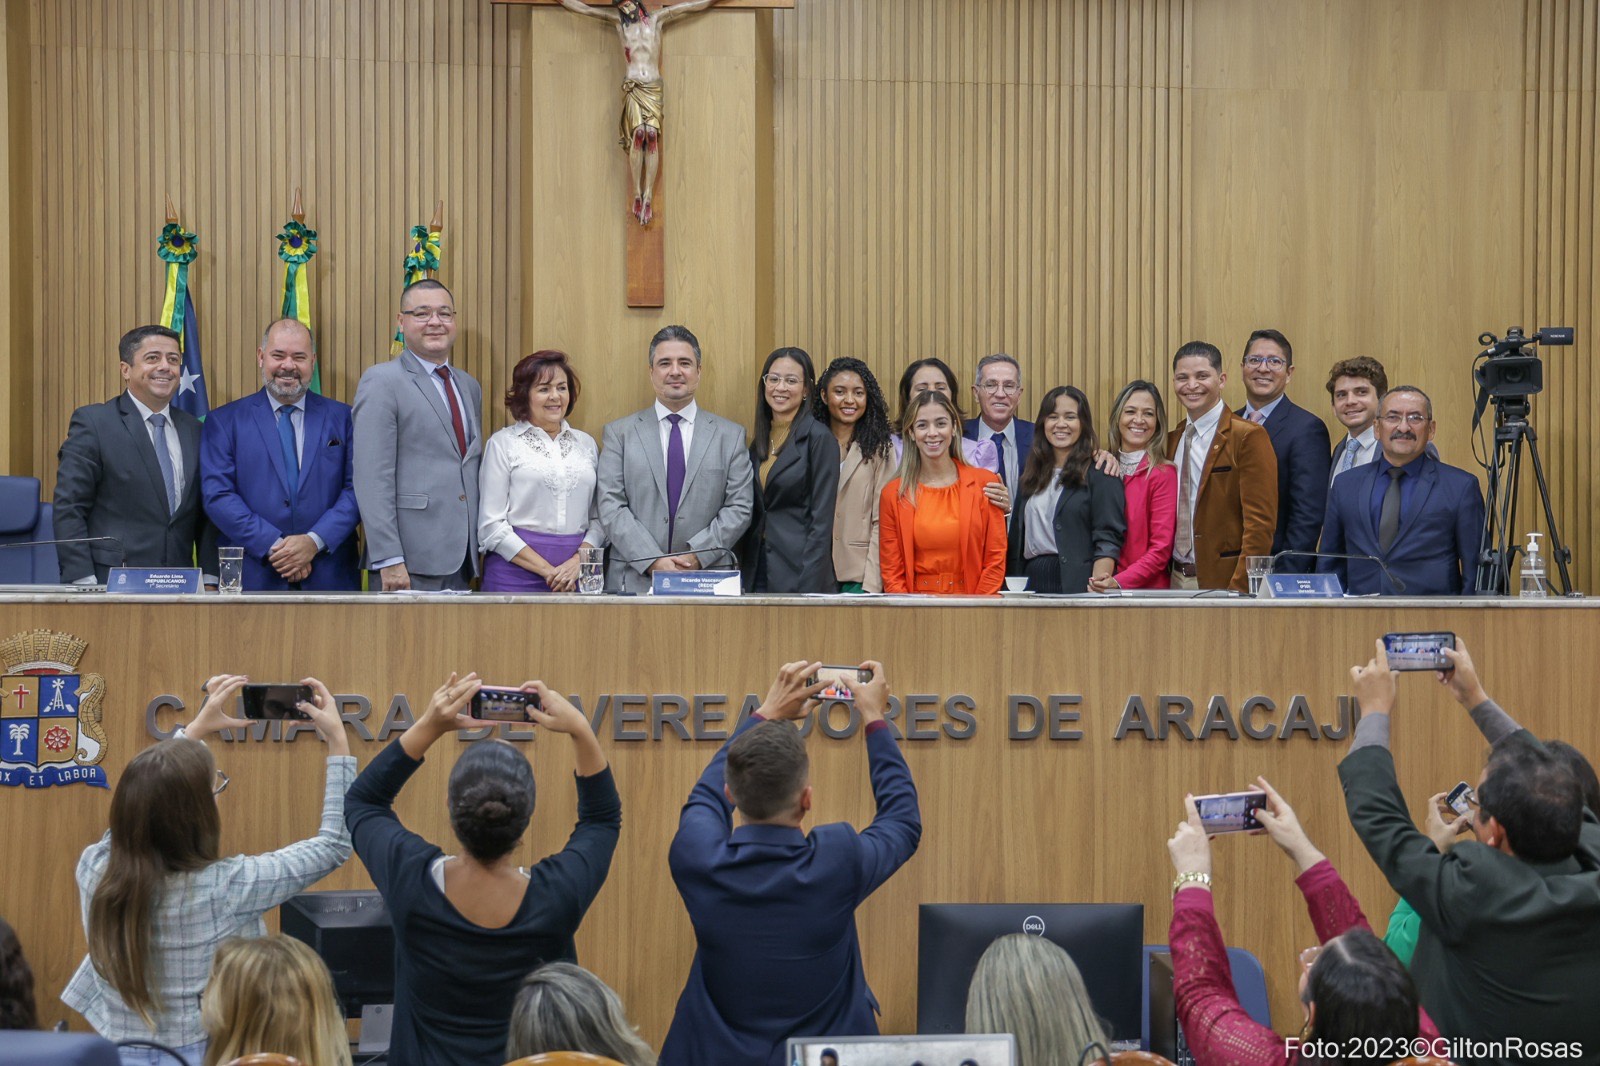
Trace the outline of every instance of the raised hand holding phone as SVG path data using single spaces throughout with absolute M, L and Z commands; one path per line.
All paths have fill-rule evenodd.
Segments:
M 1439 671 L 1435 674 L 1439 682 L 1447 687 L 1454 698 L 1464 707 L 1470 710 L 1489 699 L 1478 676 L 1475 665 L 1464 642 L 1458 636 L 1454 647 L 1441 649 L 1441 654 L 1451 664 L 1449 669 Z
M 870 680 L 858 683 L 854 691 L 856 707 L 860 715 L 863 726 L 885 719 L 888 708 L 889 689 L 882 664 L 876 661 L 867 660 L 861 663 L 859 669 L 870 674 Z
M 1291 807 L 1264 777 L 1258 777 L 1255 781 L 1267 797 L 1267 806 L 1255 812 L 1255 818 L 1262 829 L 1296 864 L 1301 874 L 1325 859 L 1325 855 L 1315 848 Z
M 400 741 L 407 754 L 419 761 L 430 746 L 446 733 L 488 724 L 473 718 L 463 711 L 483 684 L 475 672 L 462 677 L 453 671 L 449 677 L 434 693 L 425 709 L 412 726 L 403 733 Z
M 214 675 L 202 687 L 205 698 L 197 714 L 184 728 L 184 735 L 191 739 L 199 740 L 222 729 L 247 727 L 250 723 L 243 719 L 233 717 L 227 712 L 241 688 L 249 681 L 246 675 Z
M 350 754 L 348 739 L 344 724 L 332 695 L 324 683 L 314 677 L 306 677 L 298 683 L 310 689 L 312 694 L 312 700 L 297 703 L 298 710 L 307 715 L 321 738 L 328 746 L 330 755 L 341 756 Z
M 769 689 L 766 699 L 757 712 L 767 719 L 795 721 L 802 719 L 817 706 L 816 697 L 825 686 L 824 682 L 811 680 L 823 663 L 819 662 L 796 661 L 784 664 Z
M 522 690 L 539 696 L 539 706 L 530 705 L 527 712 L 530 719 L 546 731 L 571 736 L 576 754 L 576 771 L 580 776 L 589 777 L 604 770 L 607 762 L 588 718 L 569 701 L 542 681 L 537 680 L 524 683 Z

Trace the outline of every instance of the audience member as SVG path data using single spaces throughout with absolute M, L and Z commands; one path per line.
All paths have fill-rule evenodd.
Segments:
M 958 428 L 965 420 L 957 390 L 956 376 L 951 368 L 939 358 L 926 358 L 911 363 L 902 374 L 898 388 L 899 405 L 896 426 L 902 422 L 915 394 L 925 390 L 940 392 L 947 397 L 956 413 Z M 973 440 L 960 442 L 960 459 L 969 465 L 999 473 L 998 453 L 991 440 Z M 1008 516 L 1011 510 L 1009 491 L 997 475 L 996 480 L 985 488 L 985 495 Z M 892 437 L 896 461 L 900 460 L 904 449 L 902 436 L 898 432 Z
M 820 663 L 792 662 L 782 667 L 761 707 L 715 755 L 691 792 L 669 853 L 669 866 L 696 933 L 696 953 L 661 1053 L 662 1066 L 699 1066 L 711 1063 L 783 1065 L 786 1039 L 809 1034 L 870 1035 L 877 1032 L 876 1001 L 864 978 L 854 910 L 915 853 L 922 831 L 917 796 L 907 765 L 885 720 L 890 693 L 882 664 L 866 661 L 873 679 L 855 688 L 855 708 L 862 721 L 877 815 L 861 832 L 842 822 L 801 830 L 813 798 L 805 743 L 795 725 L 813 711 L 822 685 L 806 683 Z M 731 824 L 735 807 L 743 824 Z
M 1044 395 L 1026 458 L 1008 540 L 1008 574 L 1026 576 L 1028 590 L 1045 594 L 1084 593 L 1108 586 L 1128 528 L 1122 481 L 1093 467 L 1098 444 L 1088 399 L 1076 386 L 1058 386 Z
M 1503 1042 L 1510 1038 L 1569 1044 L 1586 1055 L 1600 1044 L 1600 1014 L 1586 1007 L 1600 978 L 1600 829 L 1569 766 L 1518 724 L 1486 694 L 1464 642 L 1444 652 L 1452 667 L 1441 679 L 1493 747 L 1477 783 L 1471 839 L 1442 851 L 1412 824 L 1389 747 L 1398 689 L 1380 639 L 1370 663 L 1352 668 L 1353 692 L 1363 710 L 1350 751 L 1338 769 L 1352 826 L 1394 890 L 1416 910 L 1421 922 L 1412 969 L 1423 1004 L 1450 1036 L 1501 1044 L 1481 1057 L 1465 1056 L 1459 1061 L 1522 1061 L 1523 1055 Z M 1424 726 L 1431 740 L 1437 724 Z
M 656 1056 L 627 1019 L 619 996 L 591 972 L 568 962 L 550 962 L 538 968 L 523 980 L 512 1010 L 506 1058 L 512 1060 L 548 1052 L 573 1051 L 606 1057 L 628 1066 L 656 1066 Z
M 834 593 L 838 587 L 832 564 L 833 530 L 841 455 L 836 441 L 824 423 L 812 418 L 810 407 L 815 390 L 815 372 L 809 354 L 800 348 L 783 347 L 769 354 L 757 383 L 754 434 L 748 449 L 755 476 L 751 525 L 739 548 L 745 590 L 760 593 Z
M 1263 777 L 1256 782 L 1267 795 L 1268 806 L 1255 814 L 1261 827 L 1298 868 L 1296 883 L 1304 896 L 1319 945 L 1302 952 L 1299 992 L 1306 1023 L 1299 1040 L 1288 1040 L 1251 1019 L 1236 997 L 1226 946 L 1213 909 L 1211 845 L 1191 795 L 1185 799 L 1186 817 L 1167 844 L 1175 870 L 1173 916 L 1169 935 L 1178 1019 L 1197 1063 L 1227 1062 L 1264 1066 L 1300 1062 L 1304 1043 L 1330 1041 L 1348 1061 L 1379 1066 L 1405 1056 L 1381 1054 L 1390 1041 L 1437 1038 L 1440 1032 L 1420 1008 L 1416 987 L 1403 965 L 1372 932 L 1358 903 L 1334 867 L 1305 834 L 1294 811 Z
M 287 936 L 273 935 L 248 939 L 235 937 L 216 949 L 210 979 L 201 1000 L 201 1015 L 208 1041 L 203 1066 L 221 1066 L 245 1055 L 276 1053 L 291 1056 L 306 1066 L 351 1066 L 350 1044 L 344 1019 L 327 964 L 307 945 Z
M 1007 548 L 1005 522 L 999 510 L 985 502 L 984 487 L 998 480 L 992 472 L 969 466 L 962 461 L 957 432 L 960 417 L 949 397 L 937 390 L 923 390 L 913 397 L 900 426 L 910 444 L 904 451 L 897 477 L 885 487 L 880 497 L 880 560 L 885 592 L 994 595 L 1003 583 Z
M 1178 497 L 1178 471 L 1165 454 L 1167 434 L 1165 408 L 1158 387 L 1149 381 L 1135 380 L 1124 387 L 1113 406 L 1113 415 L 1108 430 L 1108 444 L 1124 486 L 1127 529 L 1112 578 L 1090 581 L 1097 592 L 1115 589 L 1168 588 Z
M 598 472 L 600 517 L 612 545 L 608 566 L 607 590 L 639 593 L 650 591 L 653 571 L 668 572 L 737 564 L 734 548 L 751 521 L 753 472 L 741 427 L 699 408 L 694 398 L 700 382 L 702 358 L 698 338 L 681 324 L 661 328 L 651 339 L 647 361 L 657 399 L 651 407 L 606 425 Z
M 813 403 L 813 415 L 833 432 L 841 456 L 833 529 L 833 565 L 840 592 L 881 592 L 883 587 L 879 560 L 880 500 L 882 490 L 895 475 L 897 467 L 886 403 L 875 376 L 862 360 L 845 357 L 832 360 L 822 374 Z
M 503 740 L 482 740 L 465 747 L 450 770 L 447 798 L 451 825 L 464 854 L 452 856 L 403 827 L 392 806 L 435 742 L 452 732 L 485 724 L 462 712 L 482 685 L 476 674 L 451 674 L 415 722 L 371 761 L 348 791 L 347 816 L 355 850 L 385 901 L 395 936 L 395 1010 L 389 1055 L 391 1066 L 484 1066 L 500 1062 L 518 984 L 527 973 L 547 961 L 576 961 L 573 934 L 606 879 L 621 825 L 621 802 L 605 757 L 586 717 L 540 680 L 523 684 L 522 691 L 538 694 L 540 707 L 528 706 L 527 717 L 545 733 L 569 735 L 575 753 L 578 820 L 563 850 L 526 869 L 518 866 L 518 849 L 534 810 L 535 782 L 528 760 L 516 746 Z
M 479 571 L 478 523 L 479 475 L 483 446 L 481 422 L 482 394 L 479 382 L 450 361 L 457 330 L 457 314 L 450 291 L 436 280 L 426 279 L 409 284 L 401 294 L 397 323 L 406 348 L 393 360 L 370 367 L 360 377 L 352 410 L 355 430 L 354 483 L 365 533 L 367 568 L 377 571 L 381 590 L 464 590 Z
M 353 484 L 353 428 L 351 407 L 308 391 L 317 360 L 313 335 L 299 320 L 287 318 L 273 322 L 264 333 L 256 356 L 264 388 L 209 412 L 201 434 L 201 487 L 205 510 L 223 543 L 244 548 L 242 584 L 245 591 L 275 590 L 354 591 L 361 587 L 355 531 L 360 518 Z
M 1226 381 L 1220 351 L 1211 343 L 1196 341 L 1182 345 L 1173 357 L 1174 389 L 1188 415 L 1168 435 L 1168 456 L 1178 465 L 1179 495 L 1172 567 L 1173 587 L 1249 591 L 1247 558 L 1270 554 L 1277 518 L 1277 465 L 1270 438 L 1260 426 L 1234 415 L 1223 402 L 1222 394 Z
M 1108 1028 L 1096 1015 L 1079 969 L 1067 951 L 1045 938 L 1016 932 L 996 939 L 981 956 L 969 987 L 965 1017 L 965 1030 L 973 1034 L 1012 1033 L 1017 1043 L 1016 1066 L 1053 1066 L 1082 1063 L 1090 1046 L 1108 1047 Z
M 16 932 L 4 919 L 0 917 L 0 1030 L 30 1030 L 38 1028 L 33 974 Z
M 1289 551 L 1315 553 L 1321 533 L 1329 479 L 1329 434 L 1324 420 L 1292 402 L 1285 394 L 1294 370 L 1292 345 L 1284 334 L 1274 329 L 1258 329 L 1250 334 L 1242 359 L 1241 370 L 1248 400 L 1237 414 L 1266 429 L 1276 455 L 1278 495 L 1277 518 L 1271 553 Z M 1314 569 L 1314 558 L 1288 556 L 1275 565 L 1280 572 L 1308 572 Z
M 576 592 L 582 546 L 605 547 L 605 539 L 598 512 L 597 493 L 598 447 L 591 436 L 568 425 L 581 393 L 580 380 L 563 352 L 543 349 L 521 359 L 514 368 L 504 401 L 514 422 L 491 435 L 484 449 L 480 479 L 478 540 L 485 555 L 482 591 L 506 593 Z
M 1378 455 L 1377 422 L 1381 397 L 1388 391 L 1388 379 L 1383 365 L 1372 357 L 1361 356 L 1338 361 L 1330 369 L 1326 386 L 1335 416 L 1347 431 L 1333 450 L 1330 459 L 1330 482 L 1340 474 L 1375 461 Z
M 171 404 L 182 388 L 182 357 L 178 333 L 153 324 L 128 331 L 119 339 L 119 368 L 125 391 L 107 402 L 80 407 L 73 412 L 66 438 L 59 451 L 53 503 L 54 537 L 67 541 L 104 538 L 104 543 L 67 543 L 56 545 L 62 582 L 76 584 L 105 583 L 111 566 L 160 567 L 200 567 L 210 585 L 216 572 L 215 531 L 204 518 L 200 480 L 201 422 Z
M 995 470 L 1011 495 L 1016 497 L 1023 467 L 1032 444 L 1034 425 L 1015 418 L 1024 389 L 1018 361 L 1010 355 L 999 353 L 983 357 L 977 365 L 972 392 L 980 417 L 963 421 L 963 438 L 973 442 L 987 440 L 993 444 L 997 452 Z
M 1476 475 L 1444 464 L 1423 450 L 1435 433 L 1431 401 L 1420 389 L 1401 385 L 1383 395 L 1378 435 L 1383 454 L 1377 460 L 1336 479 L 1330 490 L 1321 551 L 1377 557 L 1383 564 L 1361 559 L 1322 559 L 1318 569 L 1337 574 L 1349 594 L 1458 595 L 1475 591 L 1477 560 L 1484 523 L 1484 502 Z
M 226 714 L 247 678 L 236 674 L 211 677 L 201 709 L 176 736 L 140 751 L 123 772 L 111 797 L 108 833 L 84 851 L 76 869 L 89 950 L 60 997 L 108 1040 L 151 1039 L 178 1050 L 189 1066 L 200 1066 L 207 1045 L 199 1005 L 218 945 L 233 935 L 265 936 L 264 914 L 340 867 L 351 851 L 344 823 L 344 797 L 356 769 L 339 711 L 325 685 L 311 677 L 300 682 L 313 689 L 314 701 L 298 704 L 328 748 L 320 829 L 315 836 L 262 855 L 221 858 L 218 797 L 229 785 L 203 740 L 221 729 L 246 727 L 249 723 Z M 123 1048 L 123 1063 L 159 1063 L 159 1052 Z

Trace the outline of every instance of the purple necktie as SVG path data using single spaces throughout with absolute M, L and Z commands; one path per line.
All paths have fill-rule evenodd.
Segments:
M 670 426 L 666 457 L 667 499 L 669 522 L 669 534 L 666 549 L 672 551 L 675 520 L 686 472 L 686 464 L 680 424 L 683 420 L 681 415 L 674 413 L 667 415 Z

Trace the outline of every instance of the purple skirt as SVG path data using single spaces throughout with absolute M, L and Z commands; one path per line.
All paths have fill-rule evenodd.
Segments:
M 549 593 L 551 589 L 543 578 L 491 552 L 486 555 L 481 590 L 486 593 Z M 516 533 L 526 545 L 552 565 L 557 566 L 572 558 L 584 541 L 585 534 L 551 535 L 516 529 Z

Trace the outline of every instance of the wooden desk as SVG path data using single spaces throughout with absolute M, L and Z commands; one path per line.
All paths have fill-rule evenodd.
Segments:
M 920 790 L 925 830 L 919 854 L 860 910 L 867 976 L 883 1005 L 885 1032 L 914 1029 L 918 903 L 966 901 L 1144 901 L 1148 942 L 1165 943 L 1172 873 L 1164 844 L 1179 818 L 1182 794 L 1242 788 L 1263 772 L 1285 793 L 1313 838 L 1347 877 L 1380 933 L 1394 899 L 1348 827 L 1334 769 L 1349 741 L 1311 737 L 1305 724 L 1286 738 L 1251 739 L 1238 719 L 1253 696 L 1249 720 L 1256 733 L 1281 725 L 1296 695 L 1318 725 L 1336 725 L 1350 665 L 1371 657 L 1374 637 L 1391 630 L 1456 630 L 1473 652 L 1489 690 L 1529 727 L 1600 757 L 1600 720 L 1590 713 L 1600 619 L 1595 602 L 1349 601 L 1317 606 L 1233 600 L 1142 601 L 745 599 L 721 601 L 472 597 L 97 598 L 0 596 L 0 637 L 45 626 L 89 641 L 80 668 L 106 677 L 107 767 L 114 783 L 130 756 L 149 742 L 145 708 L 162 693 L 192 701 L 207 675 L 241 671 L 262 682 L 321 676 L 336 693 L 369 697 L 372 734 L 398 693 L 422 703 L 450 669 L 475 670 L 494 683 L 540 678 L 607 712 L 599 730 L 625 800 L 624 830 L 611 875 L 578 936 L 582 961 L 618 989 L 648 1040 L 660 1044 L 692 955 L 692 933 L 667 871 L 666 854 L 680 805 L 717 742 L 682 738 L 729 728 L 746 696 L 757 702 L 781 661 L 810 657 L 836 663 L 881 658 L 895 693 L 916 710 L 918 735 L 903 746 Z M 73 873 L 79 851 L 105 829 L 109 792 L 75 786 L 1 790 L 0 846 L 6 861 L 0 912 L 17 927 L 36 972 L 42 1019 L 67 1015 L 57 997 L 85 950 Z M 1215 845 L 1218 913 L 1228 942 L 1252 949 L 1266 966 L 1278 1028 L 1298 1029 L 1295 954 L 1313 940 L 1289 862 L 1264 837 L 1223 839 Z M 225 852 L 268 850 L 315 831 L 321 787 L 321 743 L 305 734 L 289 742 L 214 743 L 232 785 L 222 798 Z M 1405 676 L 1394 731 L 1401 780 L 1418 813 L 1430 794 L 1477 775 L 1485 744 L 1430 674 Z M 873 809 L 860 736 L 837 738 L 812 731 L 816 821 L 869 821 Z M 525 855 L 530 861 L 560 846 L 576 817 L 566 742 L 539 738 L 528 746 L 541 787 Z M 458 742 L 439 745 L 398 803 L 407 825 L 449 848 L 444 785 Z M 1114 735 L 1132 695 L 1157 719 L 1165 696 L 1192 700 L 1194 740 Z M 1047 712 L 1055 694 L 1059 721 L 1032 739 L 1009 738 L 1008 696 L 1033 696 Z M 1235 741 L 1218 722 L 1199 740 L 1200 723 L 1218 695 L 1241 732 Z M 370 887 L 354 859 L 319 888 Z M 164 709 L 152 716 L 158 729 L 189 717 Z M 377 751 L 377 739 L 352 743 L 363 764 Z M 846 708 L 835 709 L 828 731 L 848 732 Z

